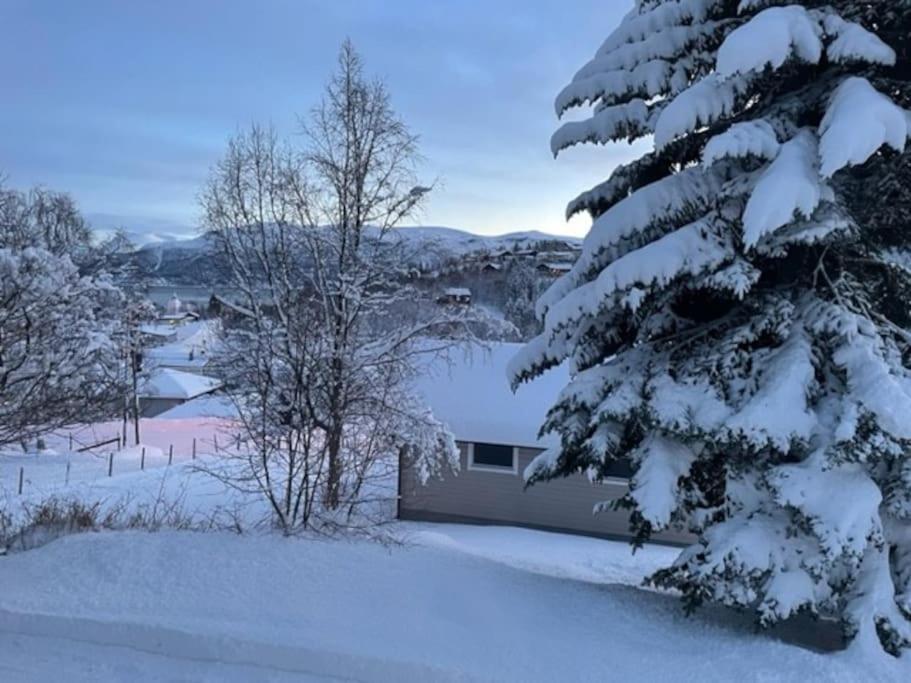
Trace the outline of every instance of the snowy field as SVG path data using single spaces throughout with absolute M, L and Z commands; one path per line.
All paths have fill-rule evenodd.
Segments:
M 430 681 L 906 681 L 911 669 L 883 662 L 866 662 L 841 654 L 818 654 L 754 632 L 750 621 L 713 608 L 686 619 L 675 597 L 632 588 L 644 574 L 673 556 L 673 550 L 653 547 L 632 559 L 625 544 L 520 530 L 401 524 L 404 545 L 283 538 L 267 535 L 119 532 L 71 536 L 34 551 L 0 559 L 0 678 L 11 681 L 57 681 L 64 670 L 68 681 L 313 681 L 317 680 Z
M 24 453 L 19 449 L 0 453 L 0 495 L 17 495 L 20 468 L 23 473 L 23 494 L 32 498 L 44 496 L 65 490 L 67 485 L 97 483 L 108 477 L 109 458 L 113 453 L 112 474 L 116 476 L 139 472 L 143 465 L 142 448 L 146 449 L 144 468 L 150 470 L 166 467 L 173 448 L 172 464 L 191 463 L 196 440 L 195 454 L 200 457 L 215 453 L 217 443 L 219 451 L 233 446 L 229 437 L 230 422 L 224 419 L 200 417 L 189 417 L 184 419 L 143 419 L 140 423 L 141 445 L 119 449 L 115 442 L 83 452 L 77 452 L 80 448 L 114 439 L 122 433 L 122 422 L 111 422 L 82 426 L 60 431 L 44 438 L 46 450 L 36 453 Z M 128 438 L 132 443 L 134 427 L 131 423 L 128 427 Z

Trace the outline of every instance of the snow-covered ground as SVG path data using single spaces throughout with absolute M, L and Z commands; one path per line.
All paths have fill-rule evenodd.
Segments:
M 864 660 L 853 654 L 822 654 L 812 648 L 832 648 L 834 630 L 808 622 L 769 634 L 756 634 L 750 616 L 710 607 L 687 619 L 676 596 L 641 588 L 642 578 L 673 561 L 676 549 L 651 545 L 633 555 L 628 544 L 511 528 L 395 523 L 384 528 L 387 544 L 364 540 L 289 539 L 254 529 L 256 520 L 268 519 L 268 509 L 260 499 L 236 492 L 197 467 L 224 462 L 212 447 L 228 425 L 224 420 L 196 418 L 143 421 L 147 452 L 146 471 L 140 471 L 136 449 L 116 455 L 114 477 L 107 477 L 106 460 L 91 454 L 65 455 L 66 433 L 47 444 L 62 453 L 0 458 L 0 494 L 7 509 L 54 495 L 110 505 L 128 499 L 130 508 L 167 514 L 173 502 L 183 518 L 201 522 L 220 514 L 225 527 L 235 514 L 252 533 L 118 531 L 68 536 L 34 550 L 0 558 L 0 681 L 16 681 L 86 681 L 446 681 L 667 680 L 730 681 L 911 681 L 911 662 Z M 19 460 L 30 462 L 29 486 L 21 498 L 12 491 Z M 81 439 L 105 437 L 116 425 L 101 425 L 79 434 Z M 168 444 L 175 443 L 175 464 L 166 466 Z M 61 479 L 67 456 L 71 459 L 70 484 Z M 198 438 L 198 461 L 189 460 L 193 437 Z
M 141 445 L 118 450 L 116 444 L 109 444 L 80 453 L 75 451 L 83 447 L 113 439 L 122 433 L 122 422 L 111 422 L 80 426 L 69 430 L 62 430 L 45 438 L 46 450 L 39 453 L 24 453 L 12 449 L 0 454 L 0 496 L 15 495 L 18 491 L 19 470 L 23 470 L 23 494 L 34 499 L 68 490 L 68 485 L 111 484 L 115 482 L 102 482 L 108 475 L 108 458 L 112 453 L 114 481 L 120 475 L 139 472 L 142 465 L 142 447 L 146 446 L 145 469 L 154 470 L 167 466 L 172 447 L 173 451 L 172 463 L 176 465 L 192 462 L 195 442 L 196 455 L 201 457 L 219 451 L 233 445 L 230 438 L 231 421 L 224 419 L 193 416 L 179 419 L 144 419 L 140 421 Z M 133 426 L 131 422 L 127 431 L 129 440 L 133 440 Z
M 673 551 L 652 548 L 633 561 L 625 544 L 520 530 L 403 524 L 404 546 L 384 546 L 373 542 L 290 539 L 269 535 L 119 532 L 71 536 L 36 550 L 0 558 L 0 673 L 9 681 L 68 680 L 242 681 L 339 680 L 378 681 L 732 681 L 905 681 L 911 670 L 898 663 L 856 661 L 845 655 L 819 654 L 754 632 L 750 620 L 712 608 L 687 619 L 674 597 L 630 587 Z

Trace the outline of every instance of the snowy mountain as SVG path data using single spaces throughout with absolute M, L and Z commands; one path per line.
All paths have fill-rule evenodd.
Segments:
M 459 271 L 480 260 L 509 252 L 523 252 L 543 251 L 573 253 L 581 248 L 581 238 L 549 234 L 537 231 L 524 231 L 495 236 L 479 235 L 454 228 L 431 226 L 397 228 L 395 236 L 412 243 L 407 251 L 414 255 L 414 263 L 407 264 L 428 274 L 442 274 Z M 213 284 L 225 282 L 227 270 L 216 252 L 213 235 L 207 234 L 188 239 L 165 234 L 153 234 L 150 239 L 131 241 L 139 245 L 134 251 L 113 255 L 114 266 L 129 271 L 131 280 L 172 284 Z

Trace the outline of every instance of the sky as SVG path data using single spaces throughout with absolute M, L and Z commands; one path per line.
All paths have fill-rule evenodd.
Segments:
M 426 207 L 413 223 L 450 226 L 488 235 L 530 229 L 579 235 L 587 229 L 586 218 L 566 223 L 563 211 L 568 200 L 606 178 L 614 166 L 635 156 L 627 145 L 569 150 L 554 161 L 548 141 L 559 124 L 553 109 L 553 99 L 617 24 L 633 0 L 196 0 L 0 0 L 0 63 L 4 64 L 0 106 L 0 169 L 8 185 L 23 189 L 37 183 L 72 194 L 96 228 L 124 227 L 135 232 L 196 233 L 200 214 L 196 197 L 230 136 L 253 122 L 273 124 L 283 136 L 299 136 L 299 118 L 313 107 L 334 68 L 339 45 L 349 36 L 365 60 L 368 73 L 384 78 L 397 111 L 421 140 L 421 181 L 438 183 Z

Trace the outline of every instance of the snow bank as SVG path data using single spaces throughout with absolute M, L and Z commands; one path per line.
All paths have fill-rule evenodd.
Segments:
M 132 532 L 69 537 L 38 550 L 0 559 L 0 633 L 0 656 L 25 632 L 31 640 L 30 658 L 15 657 L 25 680 L 48 660 L 59 661 L 53 638 L 75 638 L 86 643 L 86 652 L 101 653 L 102 661 L 68 663 L 67 672 L 94 665 L 96 681 L 132 679 L 129 659 L 115 659 L 111 646 L 167 659 L 170 678 L 199 670 L 199 659 L 211 661 L 211 672 L 245 666 L 251 679 L 273 679 L 271 667 L 317 678 L 335 677 L 368 681 L 430 680 L 571 681 L 634 680 L 765 681 L 903 681 L 910 671 L 897 662 L 847 661 L 803 650 L 755 633 L 749 620 L 722 610 L 706 610 L 686 619 L 674 597 L 629 588 L 561 579 L 522 571 L 449 548 L 410 545 L 394 549 L 367 542 L 348 543 L 229 535 Z M 592 558 L 582 545 L 564 545 L 563 537 L 498 530 L 489 539 L 472 542 L 453 534 L 449 541 L 496 555 L 529 554 L 538 543 L 551 563 L 573 566 Z

